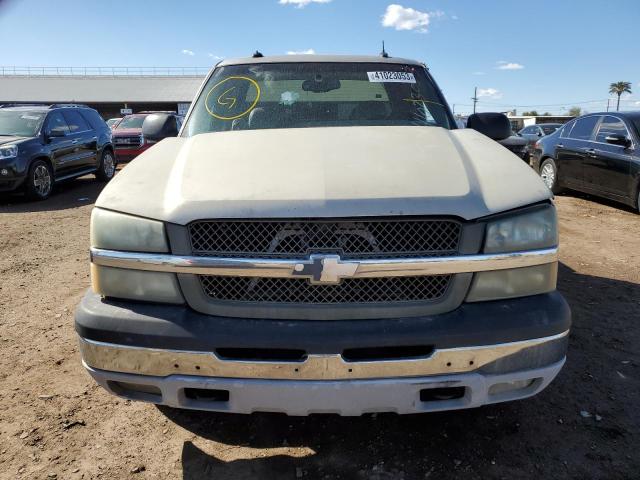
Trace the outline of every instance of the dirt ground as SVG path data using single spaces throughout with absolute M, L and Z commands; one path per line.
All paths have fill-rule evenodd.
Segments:
M 570 478 L 640 478 L 640 217 L 624 206 L 587 197 L 568 195 L 557 198 L 561 223 L 561 261 L 559 288 L 572 306 L 574 320 L 566 366 L 550 388 L 529 400 L 459 412 L 405 416 L 385 415 L 357 418 L 322 416 L 299 418 L 262 414 L 250 416 L 181 411 L 117 399 L 99 388 L 82 369 L 73 326 L 73 311 L 89 283 L 88 244 L 89 213 L 102 185 L 88 177 L 62 185 L 48 202 L 28 203 L 18 197 L 2 197 L 0 210 L 0 478 L 51 479 L 103 478 L 168 479 L 315 479 Z

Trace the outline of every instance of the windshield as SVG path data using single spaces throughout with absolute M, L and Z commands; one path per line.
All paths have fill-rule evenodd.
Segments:
M 273 63 L 223 66 L 216 69 L 197 100 L 184 131 L 187 137 L 200 133 L 234 130 L 376 125 L 393 126 L 438 126 L 449 129 L 455 127 L 450 124 L 450 117 L 441 97 L 422 67 L 397 64 L 340 62 L 334 63 Z
M 145 118 L 145 116 L 126 116 L 119 122 L 115 128 L 116 130 L 125 129 L 141 129 Z
M 561 125 L 541 125 L 544 135 L 548 135 L 555 132 Z
M 636 132 L 640 137 L 640 117 L 631 117 L 630 119 L 632 122 L 636 130 Z
M 13 110 L 0 110 L 0 135 L 9 136 L 13 136 L 32 137 L 37 135 L 40 130 L 43 120 L 47 112 L 35 111 Z

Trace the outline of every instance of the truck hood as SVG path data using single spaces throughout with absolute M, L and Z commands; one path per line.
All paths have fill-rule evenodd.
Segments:
M 425 215 L 444 215 L 472 219 L 549 199 L 551 194 L 537 175 L 516 156 L 492 140 L 473 130 L 448 130 L 438 127 L 339 127 L 235 131 L 201 134 L 188 138 L 167 138 L 136 158 L 106 186 L 95 205 L 99 207 L 183 225 L 197 219 L 236 218 L 302 218 Z

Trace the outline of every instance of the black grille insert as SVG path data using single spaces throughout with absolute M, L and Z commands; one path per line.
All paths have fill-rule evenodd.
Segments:
M 203 275 L 199 277 L 205 294 L 213 301 L 260 302 L 270 302 L 296 304 L 333 304 L 423 301 L 435 301 L 444 296 L 450 283 L 452 275 L 345 279 L 335 285 L 315 285 L 304 279 L 232 277 Z
M 191 223 L 188 228 L 193 254 L 199 256 L 248 257 L 304 259 L 312 253 L 335 253 L 346 259 L 415 257 L 457 254 L 461 233 L 461 225 L 457 221 L 434 219 L 402 219 L 398 220 L 313 220 L 297 221 L 293 220 L 263 221 L 200 221 Z
M 218 348 L 215 351 L 218 356 L 224 360 L 247 361 L 276 361 L 303 362 L 307 357 L 305 350 L 291 349 L 254 348 Z

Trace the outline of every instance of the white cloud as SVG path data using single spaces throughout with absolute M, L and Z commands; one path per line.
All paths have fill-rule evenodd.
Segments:
M 636 101 L 635 104 L 636 105 L 640 106 L 640 101 Z
M 451 18 L 453 20 L 457 20 L 460 18 L 456 15 L 452 15 Z
M 498 66 L 495 68 L 502 70 L 516 70 L 525 69 L 524 65 L 518 63 L 512 62 L 502 61 L 497 62 Z
M 391 27 L 397 30 L 417 30 L 423 33 L 427 33 L 427 28 L 430 23 L 432 16 L 439 17 L 443 15 L 443 12 L 435 12 L 429 13 L 416 10 L 412 8 L 406 8 L 397 4 L 389 4 L 382 18 L 382 25 L 385 27 Z
M 194 56 L 196 54 L 192 51 L 187 49 L 184 49 L 180 52 L 183 54 L 190 56 Z
M 477 96 L 480 97 L 484 97 L 493 99 L 497 99 L 502 98 L 502 94 L 499 90 L 492 88 L 479 88 L 477 91 Z
M 472 75 L 482 76 L 480 75 L 485 75 L 485 72 L 481 71 L 476 71 L 472 73 L 474 74 Z
M 286 51 L 287 55 L 299 55 L 304 54 L 313 55 L 316 53 L 314 49 L 306 49 L 308 50 L 296 51 Z
M 216 55 L 212 53 L 208 53 L 208 57 L 213 58 L 211 59 L 221 60 L 223 57 Z
M 303 8 L 311 3 L 319 3 L 317 4 L 328 3 L 332 1 L 333 0 L 279 0 L 279 4 L 283 5 L 287 5 L 288 4 L 293 5 L 297 8 Z

